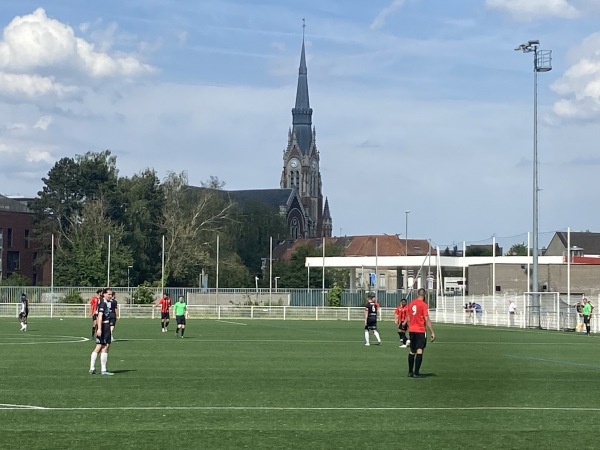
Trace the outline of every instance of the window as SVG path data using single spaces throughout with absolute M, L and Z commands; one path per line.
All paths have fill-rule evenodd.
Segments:
M 20 268 L 20 252 L 18 251 L 8 251 L 7 254 L 7 270 L 10 271 L 18 271 Z
M 28 229 L 24 230 L 25 239 L 24 243 L 25 245 L 25 249 L 29 249 L 30 247 L 30 230 L 26 230 Z
M 12 247 L 13 243 L 12 241 L 13 237 L 12 230 L 11 228 L 7 228 L 6 246 L 8 247 Z

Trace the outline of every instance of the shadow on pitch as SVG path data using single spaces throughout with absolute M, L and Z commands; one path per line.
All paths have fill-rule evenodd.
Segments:
M 132 372 L 136 372 L 138 370 L 134 369 L 123 369 L 119 370 L 111 370 L 112 373 L 117 374 Z

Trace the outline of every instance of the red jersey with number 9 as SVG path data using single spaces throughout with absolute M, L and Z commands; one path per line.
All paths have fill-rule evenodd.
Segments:
M 417 298 L 411 302 L 408 306 L 408 311 L 409 323 L 408 330 L 409 332 L 424 333 L 426 332 L 426 326 L 425 319 L 428 315 L 428 306 L 421 298 Z

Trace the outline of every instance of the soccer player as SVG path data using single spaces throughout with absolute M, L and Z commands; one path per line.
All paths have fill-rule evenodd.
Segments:
M 100 296 L 102 292 L 102 289 L 98 289 L 96 292 L 96 295 L 92 296 L 89 303 L 90 309 L 90 315 L 92 319 L 92 337 L 95 337 L 96 333 L 97 306 L 99 301 L 100 301 Z
M 110 319 L 111 309 L 110 305 L 113 294 L 112 290 L 109 288 L 102 289 L 102 297 L 97 306 L 96 337 L 96 345 L 91 354 L 89 374 L 95 374 L 95 366 L 98 353 L 100 353 L 101 367 L 101 375 L 111 376 L 113 373 L 108 371 L 107 368 L 108 353 L 111 341 L 111 332 Z
M 365 343 L 365 347 L 370 345 L 369 339 L 371 331 L 378 341 L 378 345 L 381 345 L 381 339 L 377 329 L 377 317 L 379 306 L 375 299 L 375 295 L 372 293 L 368 293 L 368 302 L 365 306 L 365 325 L 364 329 Z
M 417 293 L 417 297 L 408 305 L 408 313 L 405 322 L 408 326 L 410 345 L 410 349 L 408 357 L 408 377 L 421 378 L 420 371 L 423 355 L 426 344 L 426 329 L 428 328 L 431 333 L 431 342 L 435 341 L 435 334 L 429 316 L 428 306 L 424 300 L 426 293 L 426 289 L 420 288 Z
M 27 321 L 29 309 L 28 306 L 28 301 L 27 297 L 25 293 L 21 293 L 20 307 L 20 311 L 18 316 L 20 323 L 20 327 L 21 325 L 20 331 L 27 331 Z
M 583 298 L 583 307 L 582 311 L 583 319 L 583 324 L 585 325 L 586 331 L 586 335 L 590 336 L 590 331 L 591 327 L 590 323 L 593 307 L 587 298 Z
M 184 300 L 184 296 L 179 296 L 177 302 L 173 305 L 173 309 L 175 316 L 177 325 L 176 334 L 178 337 L 181 330 L 181 338 L 183 338 L 186 325 L 186 319 L 188 316 L 187 310 L 187 306 Z
M 160 304 L 161 310 L 161 332 L 168 332 L 168 327 L 170 320 L 170 308 L 172 305 L 172 301 L 168 292 L 165 292 L 162 298 L 156 302 L 154 306 L 159 306 Z
M 117 321 L 120 317 L 120 311 L 118 307 L 118 303 L 116 299 L 116 294 L 111 290 L 111 296 L 109 304 L 110 308 L 110 315 L 109 319 L 111 336 L 111 341 L 116 341 L 116 338 L 114 336 L 114 330 Z
M 407 312 L 407 302 L 406 298 L 402 298 L 399 306 L 395 310 L 395 322 L 398 327 L 398 333 L 401 343 L 400 347 L 405 348 L 407 347 L 407 338 L 406 333 L 407 329 L 407 325 L 404 323 L 406 318 Z

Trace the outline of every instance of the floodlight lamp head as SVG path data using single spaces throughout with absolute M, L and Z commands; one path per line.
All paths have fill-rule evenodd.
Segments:
M 528 45 L 532 46 L 534 45 L 538 45 L 540 44 L 539 40 L 529 40 L 528 43 Z

